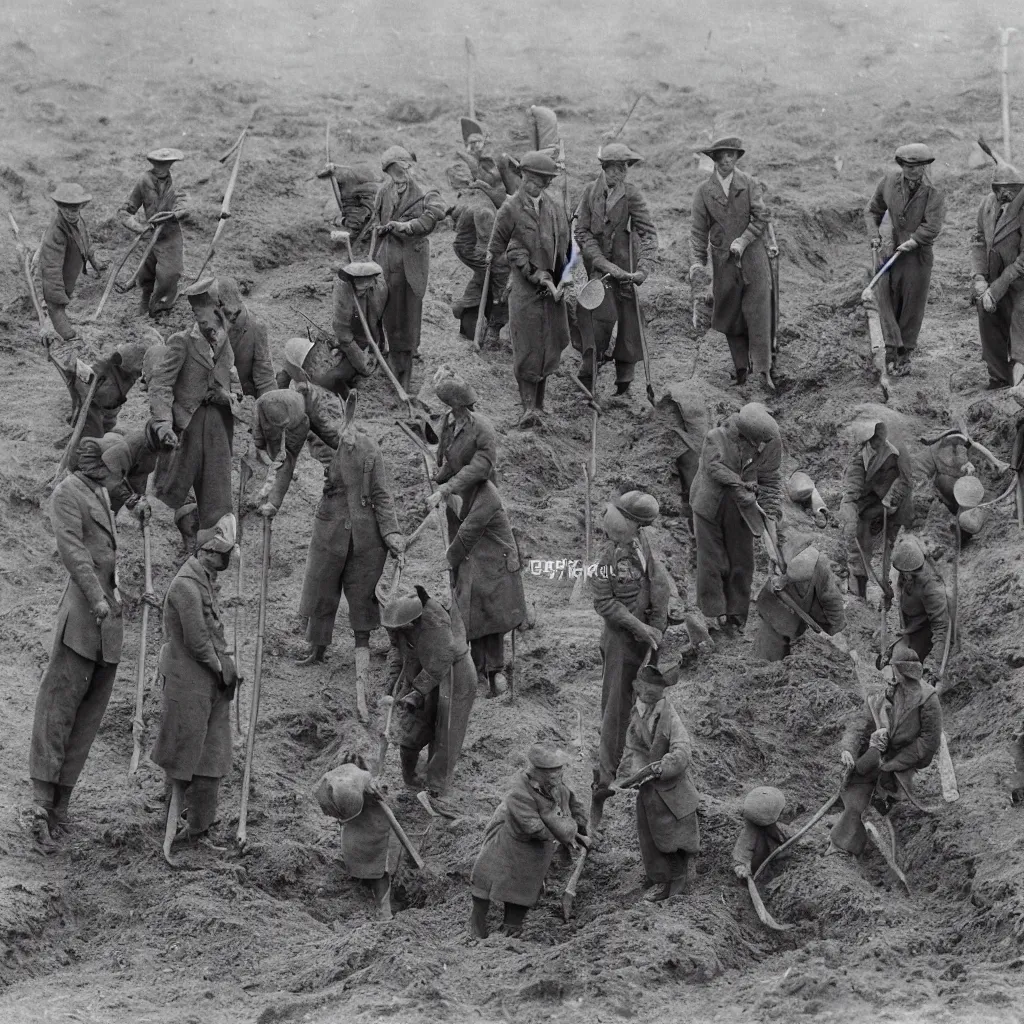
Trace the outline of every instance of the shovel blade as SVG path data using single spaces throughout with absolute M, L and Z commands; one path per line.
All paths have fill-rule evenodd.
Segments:
M 567 922 L 571 919 L 574 905 L 575 893 L 571 893 L 567 891 L 563 894 L 561 903 L 562 909 L 563 921 Z

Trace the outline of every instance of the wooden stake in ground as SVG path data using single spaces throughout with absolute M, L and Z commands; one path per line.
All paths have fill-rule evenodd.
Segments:
M 491 263 L 489 257 L 486 264 L 481 299 L 476 320 L 472 345 L 475 352 L 480 352 L 486 318 L 485 313 L 491 280 Z
M 260 588 L 259 610 L 252 697 L 251 702 L 238 829 L 236 838 L 240 848 L 244 850 L 247 841 L 246 826 L 255 738 L 260 698 L 268 584 L 271 559 L 272 521 L 270 517 L 263 517 L 263 546 Z
M 237 671 L 239 663 L 239 641 L 240 611 L 243 600 L 242 592 L 244 568 L 244 555 L 243 540 L 245 513 L 243 506 L 247 485 L 253 474 L 252 464 L 244 456 L 240 458 L 237 512 L 238 530 L 237 542 L 238 558 L 233 615 L 233 656 Z M 236 732 L 241 735 L 240 685 L 236 682 L 235 701 L 235 714 Z
M 151 542 L 149 524 L 148 520 L 143 520 L 142 526 L 143 538 L 145 588 L 142 605 L 142 612 L 137 671 L 135 713 L 132 729 L 133 741 L 133 750 L 129 770 L 130 775 L 137 771 L 141 755 L 145 725 L 143 715 L 145 692 L 146 660 L 149 611 L 150 605 L 148 600 L 152 595 Z
M 465 38 L 465 48 L 468 114 L 471 119 L 476 119 L 475 102 L 475 68 L 476 48 L 468 34 Z
M 1008 52 L 1011 36 L 1017 32 L 1014 27 L 1000 29 L 1001 59 L 1002 118 L 1003 144 L 1003 156 L 1007 163 L 1012 163 L 1010 125 L 1009 84 L 1009 65 Z

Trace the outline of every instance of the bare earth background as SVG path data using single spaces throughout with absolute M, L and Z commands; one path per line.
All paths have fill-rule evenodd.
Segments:
M 682 683 L 675 699 L 694 736 L 697 785 L 706 796 L 699 883 L 694 894 L 653 909 L 638 903 L 640 872 L 630 800 L 609 804 L 603 841 L 580 887 L 576 918 L 566 926 L 557 914 L 564 863 L 520 939 L 467 944 L 468 874 L 487 819 L 530 741 L 554 737 L 571 747 L 580 707 L 587 752 L 598 738 L 599 621 L 590 609 L 569 607 L 570 582 L 527 579 L 539 627 L 518 637 L 518 704 L 478 700 L 455 782 L 459 821 L 438 827 L 401 791 L 397 810 L 428 859 L 426 871 L 401 870 L 394 922 L 375 924 L 370 900 L 338 866 L 338 833 L 309 797 L 315 779 L 355 737 L 352 654 L 343 613 L 328 666 L 312 672 L 293 667 L 303 642 L 296 606 L 320 470 L 306 458 L 276 524 L 264 688 L 246 856 L 192 857 L 176 874 L 159 857 L 161 775 L 149 764 L 128 780 L 142 541 L 133 524 L 121 527 L 128 636 L 116 691 L 73 804 L 77 829 L 61 855 L 45 861 L 30 853 L 23 817 L 29 795 L 26 761 L 33 702 L 64 577 L 49 529 L 45 491 L 66 432 L 67 397 L 41 352 L 6 228 L 0 276 L 0 693 L 0 1020 L 101 1022 L 636 1021 L 1022 1021 L 1022 820 L 1005 799 L 1009 735 L 1021 717 L 1021 539 L 1004 505 L 961 562 L 962 651 L 952 659 L 945 720 L 964 798 L 936 819 L 905 813 L 897 824 L 913 895 L 897 889 L 880 858 L 825 858 L 821 827 L 763 894 L 776 916 L 797 926 L 783 937 L 763 930 L 728 866 L 744 790 L 762 782 L 785 788 L 788 821 L 819 805 L 837 784 L 840 722 L 858 701 L 849 666 L 812 638 L 782 667 L 752 664 L 750 636 L 726 646 Z M 177 174 L 196 208 L 186 232 L 186 266 L 196 273 L 229 173 L 215 161 L 260 101 L 216 268 L 243 281 L 252 310 L 270 324 L 275 357 L 304 327 L 295 307 L 328 324 L 333 258 L 323 213 L 330 195 L 315 178 L 330 117 L 337 162 L 371 161 L 394 140 L 416 150 L 424 179 L 442 188 L 464 110 L 463 34 L 471 34 L 481 57 L 476 102 L 499 147 L 523 151 L 523 109 L 537 101 L 557 108 L 578 195 L 604 132 L 619 124 L 638 90 L 646 93 L 624 137 L 648 157 L 638 174 L 662 232 L 662 267 L 646 287 L 657 390 L 691 377 L 716 418 L 738 405 L 722 337 L 693 338 L 685 273 L 695 142 L 735 130 L 748 142 L 744 166 L 767 183 L 783 249 L 781 390 L 772 402 L 787 441 L 788 468 L 810 471 L 833 510 L 849 447 L 844 429 L 859 404 L 877 400 L 863 317 L 852 300 L 863 284 L 866 250 L 859 210 L 898 143 L 921 139 L 938 151 L 935 175 L 950 197 L 919 359 L 890 402 L 909 438 L 937 431 L 962 413 L 980 441 L 1007 456 L 1014 408 L 1004 399 L 975 401 L 985 380 L 968 293 L 968 239 L 989 173 L 966 168 L 973 135 L 998 139 L 997 30 L 1020 8 L 1014 3 L 636 3 L 466 3 L 72 2 L 9 0 L 0 11 L 0 192 L 34 247 L 52 212 L 46 193 L 60 180 L 78 180 L 96 196 L 87 216 L 102 253 L 112 256 L 128 242 L 114 215 L 150 147 L 176 144 L 188 153 Z M 503 432 L 502 490 L 529 557 L 580 557 L 587 415 L 567 383 L 553 381 L 547 429 L 519 433 L 507 352 L 470 356 L 447 306 L 466 281 L 446 228 L 435 233 L 419 378 L 447 360 L 470 378 Z M 602 419 L 599 495 L 628 477 L 652 487 L 663 503 L 661 545 L 684 586 L 692 570 L 667 420 L 641 402 Z M 422 515 L 422 469 L 392 424 L 399 411 L 378 377 L 365 390 L 362 412 L 392 466 L 406 528 Z M 250 675 L 256 622 L 258 539 L 249 523 L 242 667 Z M 133 300 L 115 296 L 93 341 L 104 350 L 138 332 Z M 178 564 L 168 510 L 156 508 L 156 590 L 163 593 Z M 921 500 L 919 525 L 949 570 L 948 514 Z M 877 613 L 857 606 L 848 632 L 862 651 L 876 643 Z M 242 749 L 222 802 L 225 835 L 236 827 Z M 1024 46 L 1013 49 L 1016 111 L 1024 110 Z M 92 311 L 102 284 L 83 280 L 72 310 Z M 145 397 L 134 393 L 121 422 L 142 424 Z M 836 557 L 842 548 L 831 526 L 818 539 Z M 378 693 L 386 640 L 373 639 Z M 585 793 L 590 770 L 581 759 L 570 772 Z M 150 665 L 160 641 L 151 626 Z

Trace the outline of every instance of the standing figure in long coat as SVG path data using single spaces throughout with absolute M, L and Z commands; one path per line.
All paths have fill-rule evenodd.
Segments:
M 862 816 L 874 796 L 876 804 L 886 811 L 890 802 L 904 800 L 911 791 L 916 771 L 929 765 L 940 746 L 942 730 L 942 712 L 938 696 L 933 686 L 923 681 L 923 671 L 919 658 L 907 644 L 900 643 L 893 649 L 891 663 L 895 681 L 885 692 L 879 717 L 887 724 L 879 728 L 874 715 L 867 708 L 850 719 L 842 741 L 841 763 L 850 773 L 842 793 L 843 811 L 830 832 L 831 845 L 856 856 L 863 852 L 867 838 Z
M 451 540 L 445 557 L 455 574 L 454 597 L 464 624 L 478 678 L 487 682 L 489 696 L 495 696 L 504 689 L 504 636 L 527 618 L 520 563 L 515 540 L 497 488 L 490 480 L 485 480 L 462 494 L 461 524 Z
M 213 293 L 220 308 L 225 316 L 229 341 L 232 349 L 234 366 L 243 395 L 259 397 L 276 388 L 277 384 L 271 356 L 266 326 L 252 316 L 243 300 L 237 283 L 233 277 L 221 276 L 215 280 Z
M 698 605 L 705 617 L 730 630 L 743 630 L 748 616 L 754 567 L 754 538 L 770 527 L 760 513 L 775 521 L 781 517 L 781 477 L 782 441 L 778 425 L 762 404 L 750 402 L 706 435 L 697 474 L 690 491 L 690 502 L 694 515 Z
M 476 691 L 476 673 L 470 651 L 457 616 L 453 617 L 419 585 L 413 592 L 396 597 L 385 606 L 380 617 L 388 631 L 395 657 L 388 660 L 392 671 L 392 688 L 398 698 L 398 737 L 403 780 L 409 787 L 420 788 L 422 783 L 416 773 L 420 751 L 429 748 L 425 785 L 432 796 L 441 796 L 447 791 L 461 750 Z
M 642 157 L 622 143 L 611 143 L 599 149 L 598 158 L 602 169 L 596 180 L 586 187 L 577 210 L 575 236 L 589 277 L 610 276 L 601 305 L 592 311 L 577 306 L 577 316 L 583 343 L 583 360 L 579 379 L 592 391 L 597 366 L 608 357 L 615 360 L 617 396 L 627 392 L 634 377 L 635 364 L 643 358 L 640 316 L 633 285 L 641 286 L 653 269 L 658 249 L 658 236 L 643 195 L 638 186 L 627 180 L 628 168 L 642 161 Z M 618 327 L 614 352 L 607 351 L 616 322 Z
M 886 360 L 889 371 L 897 375 L 909 373 L 911 356 L 916 348 L 926 308 L 933 262 L 933 244 L 942 229 L 945 213 L 944 194 L 935 187 L 927 173 L 928 167 L 935 159 L 927 145 L 915 143 L 902 146 L 896 150 L 895 159 L 901 169 L 885 175 L 878 183 L 864 214 L 867 231 L 878 252 L 878 259 L 883 262 L 897 250 L 901 255 L 876 287 L 886 290 L 879 305 L 884 309 L 891 307 L 897 334 L 895 350 L 887 346 Z M 892 249 L 883 248 L 880 227 L 887 212 L 892 228 Z
M 148 256 L 138 278 L 141 294 L 139 312 L 153 316 L 169 311 L 176 299 L 179 280 L 183 271 L 183 243 L 179 219 L 185 215 L 184 198 L 172 183 L 171 170 L 172 164 L 185 158 L 182 152 L 171 147 L 153 150 L 146 156 L 152 167 L 139 178 L 122 207 L 122 223 L 131 231 L 141 234 L 149 223 L 154 232 L 160 227 L 160 235 Z M 140 220 L 134 215 L 142 208 L 145 220 Z
M 1020 384 L 1024 379 L 1024 175 L 1011 165 L 1000 162 L 993 174 L 991 190 L 979 207 L 972 251 L 972 268 L 983 359 L 988 369 L 988 386 L 989 390 Z
M 511 268 L 511 289 L 509 301 L 509 327 L 513 353 L 513 369 L 519 388 L 523 411 L 519 426 L 537 425 L 542 414 L 547 377 L 558 368 L 562 352 L 569 343 L 569 322 L 561 284 L 562 275 L 571 257 L 570 229 L 565 208 L 545 191 L 559 172 L 554 160 L 541 152 L 529 152 L 521 159 L 522 182 L 517 192 L 506 200 L 498 211 L 488 249 L 492 265 L 506 255 Z
M 610 500 L 602 523 L 608 542 L 599 550 L 591 582 L 595 609 L 603 620 L 601 641 L 602 673 L 602 722 L 598 763 L 594 770 L 592 821 L 597 824 L 621 760 L 634 697 L 632 684 L 644 660 L 657 661 L 657 649 L 667 626 L 671 587 L 670 578 L 642 528 L 653 524 L 660 510 L 654 496 L 633 490 Z
M 234 425 L 231 390 L 233 357 L 224 314 L 216 303 L 213 278 L 206 278 L 185 290 L 196 321 L 191 330 L 171 334 L 148 385 L 152 429 L 163 448 L 157 467 L 154 494 L 170 508 L 181 511 L 188 505 L 190 492 L 194 491 L 199 529 L 210 529 L 234 508 L 231 487 L 231 460 Z M 175 518 L 188 549 L 195 538 L 189 533 L 190 517 Z
M 848 562 L 853 594 L 866 598 L 868 567 L 863 559 L 870 560 L 885 526 L 887 530 L 886 540 L 891 549 L 901 527 L 910 525 L 913 518 L 913 466 L 909 455 L 888 441 L 888 428 L 883 420 L 868 420 L 855 421 L 852 427 L 856 446 L 845 474 L 840 514 L 848 549 Z
M 419 350 L 423 299 L 427 286 L 430 258 L 429 235 L 444 217 L 445 207 L 437 191 L 423 189 L 410 174 L 413 157 L 399 146 L 391 146 L 381 157 L 381 166 L 388 178 L 378 193 L 374 207 L 373 221 L 380 240 L 376 252 L 369 255 L 381 265 L 388 288 L 388 298 L 384 313 L 384 325 L 389 347 L 389 362 L 402 387 L 409 391 L 414 354 Z
M 77 330 L 68 318 L 66 311 L 79 277 L 89 262 L 98 276 L 107 267 L 94 253 L 87 225 L 81 214 L 82 208 L 93 199 L 79 184 L 62 182 L 50 196 L 56 206 L 56 215 L 44 235 L 34 261 L 38 261 L 41 276 L 43 297 L 54 329 L 65 344 L 77 337 Z M 52 344 L 51 354 L 62 368 L 69 373 L 75 372 L 77 359 L 72 345 Z
M 232 760 L 230 709 L 238 680 L 237 670 L 227 647 L 214 584 L 219 573 L 227 569 L 235 539 L 235 517 L 229 513 L 216 527 L 199 531 L 197 553 L 187 559 L 167 589 L 163 613 L 164 643 L 160 653 L 159 671 L 162 681 L 163 702 L 160 725 L 151 755 L 153 762 L 165 770 L 170 796 L 168 814 L 176 813 L 185 806 L 187 827 L 177 834 L 176 841 L 195 842 L 205 835 L 216 820 L 220 780 L 230 772 Z
M 901 642 L 910 647 L 924 666 L 934 669 L 934 674 L 938 676 L 938 666 L 942 661 L 948 633 L 951 627 L 946 587 L 934 564 L 926 556 L 920 541 L 914 536 L 903 535 L 893 550 L 892 565 L 899 573 L 896 590 L 896 596 L 902 629 Z M 927 662 L 932 654 L 934 665 Z
M 50 517 L 59 555 L 70 577 L 58 608 L 53 647 L 37 698 L 29 758 L 34 807 L 33 834 L 41 850 L 53 852 L 53 835 L 64 828 L 71 794 L 85 763 L 103 717 L 113 687 L 122 645 L 123 627 L 116 571 L 117 533 L 105 485 L 112 475 L 101 459 L 107 443 L 96 439 L 84 439 L 80 445 L 77 469 L 58 484 L 51 498 Z
M 369 634 L 380 625 L 380 612 L 375 593 L 389 549 L 396 557 L 404 551 L 404 536 L 399 532 L 390 483 L 381 451 L 372 437 L 354 424 L 358 392 L 352 390 L 345 402 L 344 420 L 339 429 L 339 443 L 326 475 L 323 493 L 315 514 L 298 614 L 307 617 L 306 637 L 312 650 L 299 664 L 309 665 L 322 660 L 327 646 L 332 642 L 334 623 L 343 592 L 347 602 L 350 622 L 355 638 L 355 660 L 357 707 L 361 720 L 369 718 L 365 697 L 369 674 Z
M 458 192 L 456 202 L 450 212 L 454 230 L 453 249 L 460 261 L 472 271 L 472 276 L 461 297 L 452 302 L 452 312 L 460 322 L 460 331 L 465 338 L 473 339 L 482 301 L 487 327 L 482 342 L 484 348 L 497 346 L 501 327 L 508 321 L 508 304 L 503 300 L 510 273 L 507 260 L 502 258 L 492 263 L 487 296 L 482 295 L 488 260 L 488 247 L 497 210 L 505 200 L 507 194 L 502 184 L 492 185 L 483 180 L 475 180 L 466 164 L 459 163 L 447 168 L 448 183 Z
M 660 886 L 645 897 L 650 902 L 657 902 L 682 893 L 696 877 L 695 857 L 700 852 L 700 835 L 697 817 L 698 795 L 689 774 L 692 758 L 691 741 L 683 722 L 666 695 L 666 689 L 678 681 L 678 668 L 664 675 L 654 665 L 641 668 L 633 685 L 636 696 L 626 737 L 622 772 L 632 775 L 655 763 L 651 779 L 640 784 L 635 809 L 640 851 L 648 882 Z
M 709 244 L 712 252 L 713 292 L 714 306 L 711 327 L 726 335 L 734 365 L 737 385 L 743 385 L 751 368 L 758 374 L 769 391 L 775 390 L 771 375 L 771 270 L 764 236 L 770 219 L 757 181 L 734 166 L 745 151 L 739 138 L 725 136 L 701 151 L 715 162 L 714 173 L 696 190 L 692 206 L 690 283 L 696 287 L 706 284 Z
M 779 595 L 784 594 L 831 637 L 845 628 L 846 621 L 844 603 L 827 559 L 812 544 L 788 555 L 784 575 L 767 580 L 756 599 L 760 619 L 755 645 L 755 655 L 767 661 L 779 661 L 789 656 L 793 641 L 802 636 L 808 627 L 806 623 Z
M 535 743 L 528 751 L 529 766 L 518 774 L 487 825 L 485 836 L 471 873 L 472 910 L 469 924 L 471 937 L 482 938 L 488 937 L 487 918 L 491 902 L 497 900 L 504 902 L 502 933 L 508 936 L 520 936 L 528 909 L 537 905 L 548 869 L 559 844 L 571 852 L 590 845 L 582 803 L 562 779 L 569 757 L 552 743 Z

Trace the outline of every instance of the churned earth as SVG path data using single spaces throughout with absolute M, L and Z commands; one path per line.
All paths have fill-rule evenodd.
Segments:
M 394 921 L 376 923 L 370 898 L 339 866 L 339 832 L 311 800 L 312 785 L 343 749 L 377 746 L 356 722 L 346 615 L 325 668 L 294 667 L 304 643 L 296 606 L 321 469 L 306 456 L 274 528 L 261 710 L 245 853 L 234 850 L 244 745 L 222 791 L 223 856 L 190 852 L 175 873 L 160 858 L 162 776 L 150 763 L 128 777 L 142 588 L 141 535 L 133 522 L 120 524 L 127 643 L 115 693 L 73 803 L 75 832 L 52 859 L 33 854 L 25 827 L 28 732 L 64 577 L 47 520 L 47 487 L 67 435 L 68 396 L 45 359 L 9 234 L 0 274 L 0 694 L 0 1017 L 3 1021 L 156 1022 L 527 1021 L 1024 1020 L 1022 819 L 1007 801 L 1008 738 L 1021 719 L 1023 539 L 1005 503 L 959 561 L 961 648 L 951 656 L 943 714 L 963 798 L 933 818 L 911 809 L 895 819 L 909 896 L 873 850 L 858 863 L 826 855 L 826 825 L 816 827 L 761 893 L 788 933 L 764 930 L 729 867 L 743 793 L 754 784 L 778 784 L 790 797 L 784 819 L 802 821 L 836 789 L 842 721 L 862 699 L 850 662 L 812 637 L 782 666 L 754 661 L 752 628 L 688 672 L 674 698 L 692 734 L 704 844 L 694 893 L 653 908 L 642 902 L 631 796 L 611 801 L 570 922 L 562 923 L 559 897 L 570 867 L 558 859 L 522 938 L 467 942 L 468 875 L 487 820 L 531 741 L 554 738 L 579 755 L 568 775 L 585 796 L 599 723 L 599 619 L 568 579 L 525 578 L 537 625 L 516 637 L 515 704 L 478 698 L 451 799 L 457 820 L 430 819 L 387 769 L 395 808 L 428 863 L 399 870 Z M 656 394 L 685 383 L 717 420 L 754 395 L 730 387 L 724 338 L 694 335 L 685 279 L 695 143 L 731 131 L 746 139 L 745 167 L 765 183 L 783 254 L 779 392 L 769 400 L 787 443 L 785 471 L 806 470 L 836 512 L 855 411 L 880 399 L 858 296 L 868 258 L 860 210 L 899 142 L 924 140 L 938 152 L 934 175 L 949 197 L 920 354 L 911 376 L 895 382 L 888 410 L 908 443 L 963 421 L 978 440 L 1006 459 L 1018 406 L 986 395 L 969 287 L 969 238 L 989 172 L 967 166 L 977 132 L 998 141 L 997 35 L 1014 5 L 943 2 L 895 9 L 884 3 L 642 4 L 413 2 L 166 4 L 13 2 L 0 11 L 0 201 L 34 248 L 51 214 L 47 194 L 59 180 L 78 180 L 96 196 L 86 214 L 101 253 L 111 258 L 128 244 L 115 212 L 153 145 L 178 145 L 188 153 L 176 176 L 193 200 L 185 235 L 187 272 L 199 270 L 229 173 L 217 160 L 259 103 L 214 270 L 239 278 L 252 311 L 269 324 L 276 360 L 287 338 L 330 320 L 329 192 L 316 178 L 329 119 L 336 162 L 369 162 L 396 140 L 417 152 L 422 179 L 442 189 L 464 111 L 464 33 L 478 48 L 477 107 L 500 149 L 525 150 L 524 108 L 537 101 L 557 110 L 569 158 L 571 199 L 595 171 L 595 150 L 644 94 L 622 137 L 647 157 L 636 173 L 662 235 L 661 267 L 645 287 Z M 567 380 L 552 380 L 546 426 L 520 432 L 508 351 L 471 354 L 448 308 L 467 278 L 444 227 L 435 233 L 418 386 L 444 363 L 468 377 L 501 432 L 501 488 L 527 560 L 583 558 L 583 483 L 590 416 Z M 636 400 L 601 417 L 595 503 L 627 479 L 649 486 L 663 504 L 657 539 L 681 588 L 692 596 L 692 554 L 672 465 L 679 445 L 669 408 L 647 406 L 639 373 Z M 394 424 L 403 413 L 379 374 L 364 389 L 359 416 L 385 449 L 406 531 L 421 520 L 426 492 L 421 459 Z M 258 603 L 259 523 L 245 522 L 245 601 L 238 623 L 243 673 L 252 676 Z M 133 297 L 114 296 L 88 341 L 101 352 L 140 334 Z M 917 524 L 948 576 L 953 565 L 948 512 L 921 487 Z M 154 508 L 155 589 L 162 595 L 181 560 L 167 509 Z M 878 646 L 877 607 L 851 604 L 848 636 L 865 657 Z M 437 593 L 443 589 L 441 540 L 430 530 L 410 561 Z M 787 503 L 786 518 L 842 563 L 840 534 Z M 83 280 L 71 310 L 83 317 L 97 304 L 103 282 Z M 381 695 L 386 637 L 373 637 L 374 696 Z M 145 422 L 145 395 L 132 393 L 121 423 Z M 940 803 L 937 772 L 921 775 L 923 797 Z M 151 623 L 146 674 L 151 679 L 161 632 Z M 1022 108 L 1020 50 L 1015 51 L 1015 106 Z M 145 707 L 151 735 L 160 699 L 151 693 Z M 180 302 L 164 332 L 189 319 Z M 980 466 L 991 497 L 1000 481 Z

